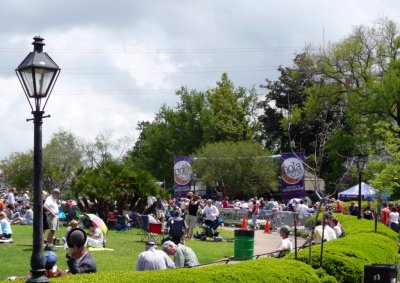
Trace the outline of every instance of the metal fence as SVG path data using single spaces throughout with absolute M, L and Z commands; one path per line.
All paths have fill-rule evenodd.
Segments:
M 272 228 L 278 228 L 286 225 L 292 228 L 294 226 L 295 216 L 297 219 L 297 226 L 304 226 L 308 218 L 309 218 L 313 215 L 311 213 L 301 214 L 289 211 L 278 211 L 266 210 L 260 209 L 260 211 L 258 219 L 262 222 L 268 219 L 268 220 Z M 224 218 L 225 223 L 229 224 L 240 223 L 244 215 L 247 219 L 251 219 L 251 212 L 247 209 L 240 209 L 224 208 L 219 209 L 220 213 Z

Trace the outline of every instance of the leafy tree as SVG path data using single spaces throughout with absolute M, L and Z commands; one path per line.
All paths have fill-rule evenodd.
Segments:
M 0 168 L 3 172 L 4 178 L 5 183 L 17 189 L 17 191 L 21 191 L 31 187 L 33 182 L 33 155 L 32 151 L 22 153 L 18 153 L 16 152 L 12 153 L 5 159 L 0 161 Z
M 175 109 L 163 105 L 156 115 L 153 122 L 141 122 L 138 126 L 140 136 L 134 147 L 128 154 L 129 159 L 151 173 L 160 180 L 166 180 L 170 187 L 173 183 L 172 169 L 174 156 L 190 155 L 203 145 L 209 142 L 229 140 L 237 141 L 251 139 L 255 134 L 258 123 L 255 117 L 257 101 L 257 95 L 254 90 L 247 91 L 243 88 L 235 89 L 232 83 L 224 73 L 220 82 L 217 82 L 217 87 L 206 92 L 191 90 L 184 88 L 179 89 L 176 93 L 181 99 Z
M 201 181 L 211 187 L 218 189 L 223 195 L 227 195 L 233 198 L 245 198 L 256 195 L 263 195 L 272 191 L 276 190 L 278 184 L 276 175 L 277 167 L 267 150 L 262 150 L 260 145 L 255 142 L 245 142 L 247 141 L 235 142 L 228 141 L 209 144 L 206 145 L 196 152 L 194 167 Z
M 399 189 L 400 185 L 400 179 L 398 173 L 400 169 L 400 155 L 399 151 L 400 145 L 400 139 L 399 137 L 400 127 L 394 127 L 389 123 L 381 123 L 376 131 L 381 138 L 381 148 L 371 152 L 371 157 L 368 166 L 368 174 L 370 178 L 371 185 L 382 192 L 387 191 L 392 193 L 392 199 L 398 199 L 400 195 Z
M 257 98 L 254 92 L 247 96 L 247 90 L 244 88 L 235 89 L 233 83 L 228 78 L 227 74 L 224 72 L 220 82 L 217 82 L 217 87 L 208 91 L 207 97 L 210 104 L 211 118 L 211 128 L 208 128 L 205 139 L 209 142 L 226 141 L 237 141 L 248 140 L 252 138 L 254 134 L 250 122 L 250 111 L 254 109 L 251 107 L 257 103 L 253 100 Z
M 299 147 L 309 152 L 314 151 L 307 146 L 313 141 L 313 133 L 310 133 L 307 128 L 300 125 L 292 125 L 283 122 L 293 110 L 304 107 L 308 93 L 305 91 L 314 84 L 316 80 L 317 71 L 313 59 L 307 52 L 296 55 L 293 67 L 279 67 L 280 76 L 277 81 L 266 80 L 267 84 L 260 87 L 265 88 L 268 92 L 260 105 L 263 109 L 264 113 L 258 118 L 262 124 L 262 131 L 260 136 L 260 140 L 267 148 L 276 152 L 281 152 L 290 151 L 292 141 L 296 142 Z
M 113 203 L 116 201 L 117 209 L 122 210 L 127 204 L 135 211 L 143 212 L 147 201 L 147 196 L 166 197 L 165 191 L 156 184 L 156 180 L 147 172 L 134 168 L 130 163 L 113 160 L 108 160 L 94 168 L 83 168 L 78 171 L 76 176 L 73 181 L 71 193 L 77 197 L 82 197 L 91 201 L 96 206 L 92 207 L 87 207 L 88 210 L 92 209 L 98 213 L 102 218 L 106 218 L 107 212 L 114 209 Z
M 43 177 L 44 189 L 49 191 L 56 187 L 63 189 L 68 188 L 74 171 L 82 165 L 81 161 L 82 155 L 81 148 L 76 137 L 72 133 L 65 131 L 59 131 L 53 135 L 49 143 L 44 146 L 43 153 Z

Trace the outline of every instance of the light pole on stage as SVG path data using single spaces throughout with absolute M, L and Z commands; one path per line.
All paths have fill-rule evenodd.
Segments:
M 15 71 L 21 84 L 32 111 L 33 118 L 26 121 L 33 121 L 34 127 L 34 150 L 33 165 L 34 169 L 33 192 L 33 241 L 32 254 L 30 262 L 32 276 L 26 282 L 49 282 L 49 280 L 45 275 L 45 267 L 44 258 L 42 253 L 43 247 L 43 213 L 42 190 L 42 119 L 51 115 L 44 116 L 44 110 L 50 96 L 52 90 L 60 72 L 60 69 L 47 53 L 43 52 L 44 40 L 41 36 L 35 36 L 33 44 L 34 48 L 25 58 Z
M 359 154 L 356 160 L 356 164 L 359 177 L 359 184 L 358 203 L 358 213 L 357 218 L 360 219 L 362 218 L 362 210 L 361 206 L 362 194 L 362 171 L 365 169 L 367 161 L 367 156 L 362 154 Z
M 196 188 L 197 174 L 194 170 L 191 177 L 191 179 L 193 182 L 194 189 L 193 194 L 196 195 Z

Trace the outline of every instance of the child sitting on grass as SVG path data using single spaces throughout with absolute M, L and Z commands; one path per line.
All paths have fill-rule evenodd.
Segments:
M 67 246 L 66 238 L 68 234 L 72 229 L 77 228 L 78 228 L 78 223 L 79 225 L 78 221 L 74 220 L 72 220 L 69 222 L 69 226 L 67 227 L 66 234 L 62 239 L 62 240 L 64 243 L 64 249 L 68 249 L 68 244 Z

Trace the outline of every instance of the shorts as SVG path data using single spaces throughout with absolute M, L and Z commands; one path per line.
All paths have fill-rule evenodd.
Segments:
M 54 216 L 50 214 L 48 214 L 47 217 L 47 221 L 49 226 L 49 230 L 56 231 L 59 229 L 59 220 L 57 215 Z
M 186 221 L 185 221 L 186 223 L 189 227 L 189 229 L 193 229 L 196 228 L 197 224 L 197 216 L 190 215 L 186 215 Z

